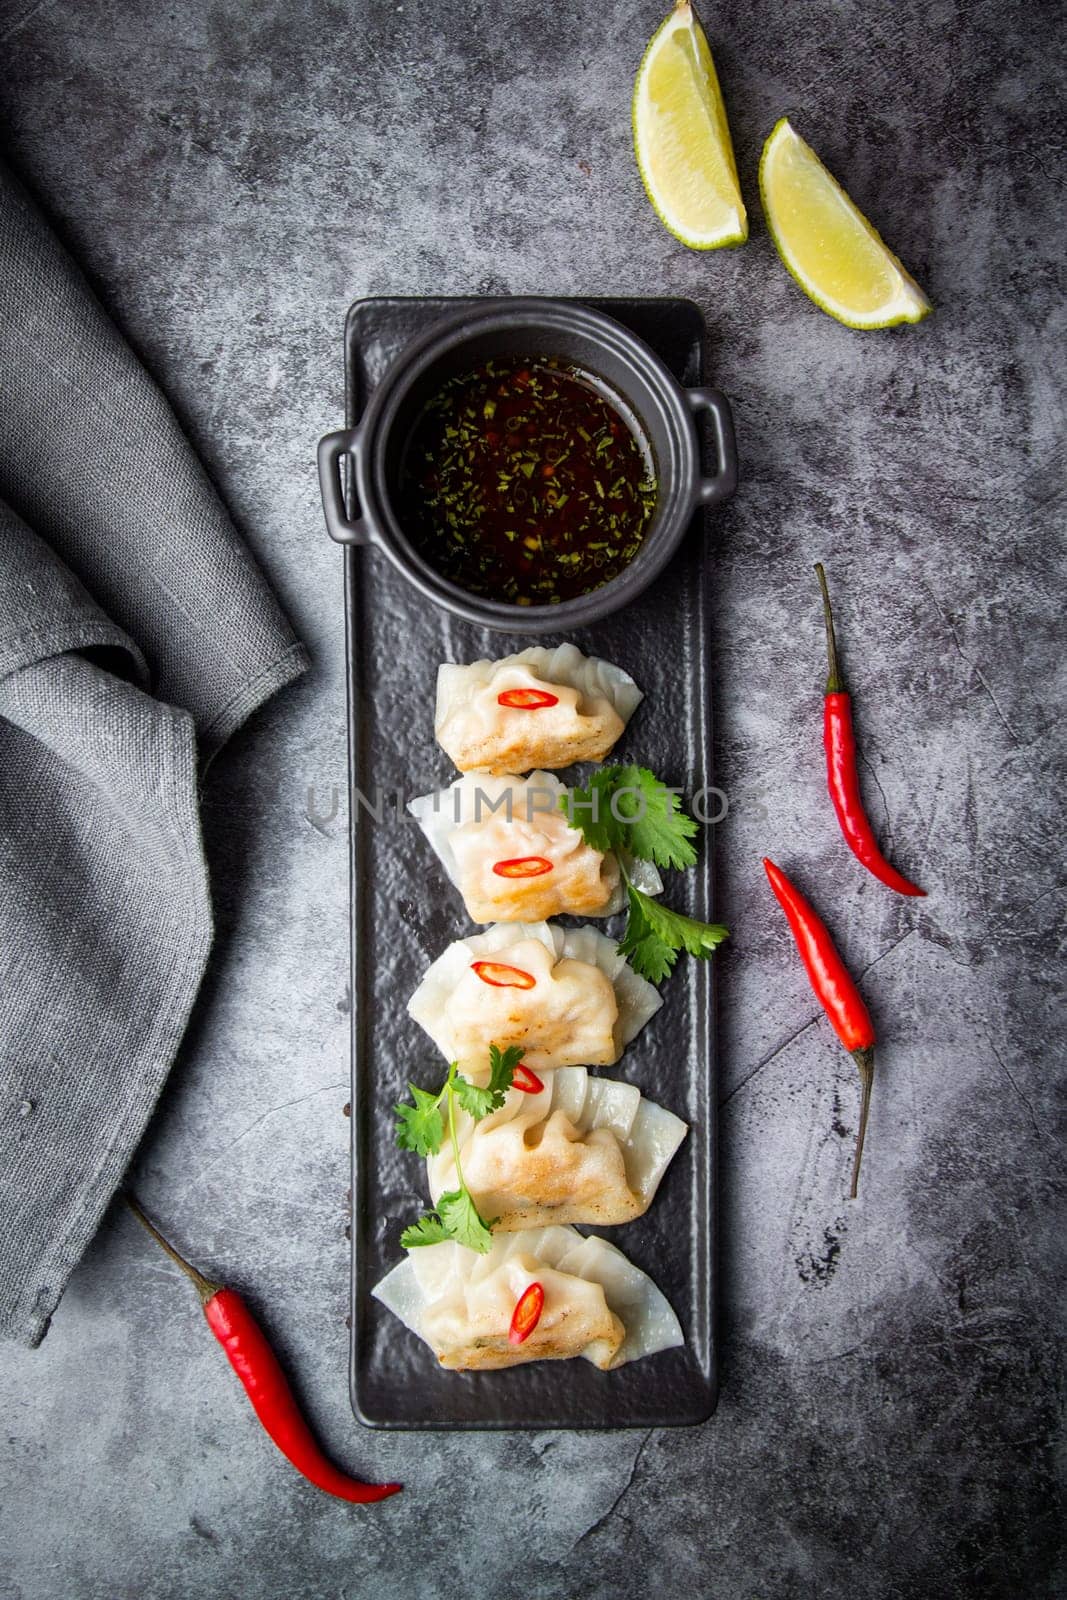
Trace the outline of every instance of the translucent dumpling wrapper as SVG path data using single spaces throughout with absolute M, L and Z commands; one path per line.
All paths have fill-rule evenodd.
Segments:
M 615 854 L 596 851 L 585 840 L 580 830 L 570 826 L 560 804 L 568 789 L 554 773 L 537 770 L 526 777 L 466 773 L 445 790 L 413 799 L 408 807 L 460 893 L 470 919 L 480 923 L 518 921 L 533 922 L 561 914 L 607 916 L 624 908 L 627 890 Z M 653 864 L 639 860 L 626 863 L 630 880 L 645 893 L 658 894 L 663 884 Z
M 654 986 L 635 973 L 618 951 L 616 942 L 590 926 L 568 930 L 541 922 L 496 924 L 483 933 L 455 941 L 433 962 L 408 1004 L 409 1014 L 423 1027 L 448 1061 L 457 1061 L 467 1073 L 486 1069 L 490 1045 L 522 1047 L 524 1061 L 534 1072 L 573 1065 L 612 1065 L 663 1002 Z
M 591 1076 L 583 1066 L 545 1072 L 540 1093 L 510 1089 L 503 1107 L 477 1122 L 457 1107 L 456 1128 L 463 1178 L 482 1217 L 494 1219 L 494 1231 L 514 1231 L 557 1223 L 624 1224 L 647 1211 L 666 1169 L 688 1131 L 685 1121 L 645 1098 L 633 1084 Z M 448 1140 L 427 1162 L 431 1198 L 435 1206 L 442 1193 L 458 1188 L 454 1153 Z
M 582 1357 L 605 1371 L 684 1342 L 682 1330 L 671 1305 L 650 1278 L 613 1245 L 596 1236 L 585 1237 L 569 1226 L 552 1226 L 496 1235 L 488 1253 L 480 1254 L 450 1241 L 416 1248 L 373 1289 L 373 1294 L 433 1350 L 443 1367 L 459 1370 L 497 1369 L 533 1361 Z M 542 1285 L 545 1305 L 536 1326 L 522 1344 L 510 1344 L 508 1335 L 517 1302 L 533 1282 Z
M 586 656 L 570 643 L 555 648 L 533 647 L 497 661 L 481 660 L 467 665 L 443 664 L 438 671 L 434 735 L 460 771 L 484 770 L 493 774 L 524 773 L 532 769 L 564 767 L 576 762 L 601 760 L 611 751 L 643 696 L 630 676 L 610 662 Z

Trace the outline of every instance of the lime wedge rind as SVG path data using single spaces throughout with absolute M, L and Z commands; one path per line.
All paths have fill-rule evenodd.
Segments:
M 811 148 L 795 132 L 787 118 L 781 118 L 766 140 L 759 168 L 760 193 L 768 228 L 784 266 L 808 297 L 839 322 L 857 329 L 879 329 L 923 320 L 934 309 L 925 294 Z M 821 214 L 825 231 L 812 231 Z M 827 248 L 828 235 L 835 235 L 831 248 Z
M 709 46 L 690 4 L 686 0 L 671 13 L 650 40 L 636 75 L 631 112 L 634 148 L 638 169 L 649 201 L 666 230 L 692 250 L 706 250 L 743 244 L 748 236 L 747 216 L 741 195 L 724 103 Z M 674 110 L 690 123 L 688 140 L 680 141 L 676 135 L 677 117 L 664 117 L 656 106 L 652 83 L 657 79 L 661 92 L 665 82 L 678 92 Z M 701 207 L 713 215 L 702 223 L 694 215 Z M 704 171 L 693 163 L 694 152 L 703 157 Z

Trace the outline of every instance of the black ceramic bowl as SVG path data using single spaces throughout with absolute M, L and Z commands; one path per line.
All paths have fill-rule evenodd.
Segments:
M 681 542 L 695 510 L 728 498 L 737 486 L 736 451 L 729 403 L 716 389 L 683 389 L 656 354 L 633 333 L 602 313 L 576 304 L 534 298 L 498 299 L 442 320 L 407 348 L 375 389 L 358 427 L 326 435 L 317 448 L 320 483 L 329 534 L 343 544 L 378 544 L 410 582 L 432 601 L 469 621 L 500 631 L 530 635 L 558 632 L 599 620 L 629 603 L 661 572 Z M 494 358 L 554 357 L 601 376 L 637 416 L 653 451 L 657 484 L 656 505 L 636 556 L 619 576 L 585 594 L 553 605 L 523 606 L 469 593 L 441 576 L 410 543 L 394 509 L 403 450 L 422 407 L 446 381 Z M 717 460 L 712 475 L 704 475 L 694 416 L 709 414 Z M 352 458 L 354 521 L 347 514 L 340 468 L 345 455 Z

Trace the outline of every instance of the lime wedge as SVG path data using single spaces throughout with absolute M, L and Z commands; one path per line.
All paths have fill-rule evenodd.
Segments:
M 765 142 L 758 175 L 766 221 L 784 265 L 813 301 L 837 320 L 855 328 L 883 328 L 904 322 L 917 323 L 934 309 L 926 296 L 810 148 L 783 117 Z
M 637 163 L 651 203 L 666 228 L 691 249 L 708 249 L 745 242 L 748 230 L 725 109 L 708 41 L 688 0 L 682 0 L 652 38 L 636 75 L 632 109 L 633 131 Z

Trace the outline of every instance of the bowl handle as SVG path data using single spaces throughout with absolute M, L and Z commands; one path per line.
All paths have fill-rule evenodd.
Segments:
M 716 469 L 711 477 L 701 477 L 697 492 L 698 503 L 706 507 L 729 498 L 735 491 L 738 477 L 736 444 L 731 409 L 726 397 L 718 390 L 711 388 L 697 388 L 684 391 L 694 417 L 702 412 L 708 412 L 714 437 L 716 454 Z
M 361 516 L 354 521 L 348 518 L 340 469 L 343 457 L 350 456 L 354 462 L 358 455 L 360 440 L 359 428 L 334 432 L 319 439 L 317 458 L 320 489 L 327 528 L 330 535 L 337 542 L 346 545 L 364 545 L 372 541 L 370 532 Z

